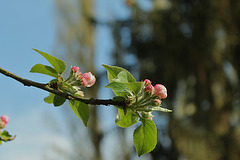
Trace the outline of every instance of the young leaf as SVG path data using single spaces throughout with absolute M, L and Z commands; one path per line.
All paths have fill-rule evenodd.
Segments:
M 52 92 L 49 92 L 49 96 L 45 97 L 44 100 L 45 102 L 50 104 L 54 102 L 53 101 L 55 94 L 51 93 Z
M 106 86 L 105 87 L 112 89 L 115 94 L 115 95 L 120 96 L 126 97 L 128 95 L 132 94 L 132 93 L 136 95 L 142 90 L 144 84 L 143 82 L 139 82 L 125 83 L 115 82 L 111 82 L 113 83 L 110 83 Z
M 58 95 L 55 95 L 53 99 L 53 103 L 55 107 L 60 106 L 66 101 L 66 98 L 63 97 Z
M 139 157 L 144 154 L 151 152 L 155 147 L 157 143 L 157 130 L 155 125 L 153 121 L 148 119 L 143 119 L 141 120 L 142 124 L 138 127 L 136 128 L 133 135 L 134 143 L 137 153 Z
M 131 83 L 125 83 L 128 89 L 130 90 L 136 95 L 143 89 L 144 83 L 142 82 L 135 82 Z
M 32 49 L 34 50 L 43 56 L 53 67 L 59 74 L 62 74 L 66 69 L 66 63 L 63 61 L 55 57 L 50 55 L 47 53 L 40 51 L 36 49 Z
M 114 98 L 113 96 L 113 101 L 125 101 L 127 99 L 121 96 L 115 96 Z M 116 108 L 122 109 L 122 106 L 114 105 Z
M 112 89 L 114 93 L 118 96 L 121 96 L 125 97 L 131 93 L 131 92 L 124 83 L 123 83 L 114 82 L 110 83 L 106 86 L 105 87 Z
M 5 129 L 3 132 L 0 132 L 0 139 L 4 141 L 10 141 L 12 140 L 15 139 L 16 136 L 13 136 L 9 134 L 9 132 L 6 131 Z M 2 144 L 0 143 L 0 144 Z M 0 141 L 1 142 L 1 141 Z
M 88 105 L 79 101 L 74 100 L 70 100 L 69 103 L 73 111 L 78 118 L 83 122 L 86 127 L 87 127 L 87 123 L 89 118 L 89 109 Z
M 31 68 L 30 72 L 35 73 L 39 73 L 51 76 L 53 77 L 58 78 L 58 74 L 56 70 L 53 68 L 52 67 L 40 64 L 37 64 Z
M 117 96 L 113 97 L 113 100 L 116 101 L 124 101 L 126 99 L 124 97 L 120 96 Z
M 107 71 L 108 75 L 109 83 L 113 82 L 113 79 L 117 77 L 119 73 L 123 71 L 123 73 L 121 73 L 121 75 L 117 78 L 119 79 L 120 77 L 124 79 L 124 82 L 136 82 L 136 81 L 132 74 L 128 71 L 123 68 L 116 66 L 111 66 L 103 64 L 103 66 Z
M 10 139 L 12 137 L 7 131 L 3 131 L 0 135 L 0 137 L 4 140 Z
M 126 70 L 124 70 L 120 72 L 119 73 L 116 77 L 112 79 L 112 82 L 116 82 L 127 83 L 129 82 L 129 78 L 130 80 L 132 76 L 133 75 L 129 74 L 130 73 Z
M 124 113 L 123 109 L 118 109 L 118 111 L 119 115 L 118 113 L 116 120 L 115 118 L 115 123 L 120 127 L 125 128 L 129 127 L 136 123 L 137 123 L 139 117 L 138 116 L 138 115 L 130 110 L 127 110 L 126 116 Z

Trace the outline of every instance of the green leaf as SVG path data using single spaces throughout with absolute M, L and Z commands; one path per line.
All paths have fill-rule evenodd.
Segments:
M 139 117 L 138 116 L 138 115 L 130 110 L 127 110 L 126 116 L 124 113 L 123 109 L 118 109 L 118 111 L 119 115 L 118 113 L 116 120 L 115 118 L 115 123 L 120 127 L 125 128 L 129 127 L 136 123 L 137 123 Z
M 112 89 L 114 93 L 118 96 L 121 96 L 126 97 L 128 95 L 132 94 L 132 93 L 136 95 L 142 90 L 144 84 L 143 82 L 139 82 L 125 83 L 115 82 L 111 82 L 113 83 L 110 83 L 106 86 L 105 87 Z
M 142 82 L 134 82 L 132 83 L 125 83 L 128 89 L 131 90 L 136 96 L 142 89 L 143 91 L 144 83 Z
M 136 128 L 133 135 L 134 143 L 137 153 L 139 157 L 144 154 L 151 152 L 155 147 L 157 143 L 157 130 L 155 125 L 153 121 L 148 119 L 143 119 L 141 120 L 142 124 L 138 127 Z
M 118 96 L 121 96 L 126 97 L 127 94 L 128 96 L 131 92 L 128 88 L 124 83 L 123 83 L 114 82 L 110 83 L 106 86 L 105 87 L 112 89 L 114 93 Z
M 34 50 L 43 56 L 53 67 L 59 74 L 62 74 L 66 69 L 66 63 L 63 61 L 55 57 L 50 55 L 47 53 L 40 51 L 36 49 L 32 49 Z
M 127 99 L 121 96 L 115 96 L 114 98 L 113 96 L 113 101 L 125 101 Z M 116 108 L 122 109 L 122 106 L 114 105 Z
M 12 137 L 12 135 L 11 135 L 5 130 L 2 132 L 0 132 L 0 139 L 4 141 L 10 141 L 14 139 L 15 137 L 16 136 Z M 0 142 L 0 144 L 1 144 L 1 143 Z
M 50 84 L 58 82 L 58 79 L 52 79 L 51 82 L 50 80 L 48 84 Z
M 126 99 L 124 97 L 120 96 L 115 96 L 114 98 L 113 96 L 113 101 L 124 101 Z
M 116 77 L 112 79 L 112 82 L 115 82 L 128 83 L 130 79 L 130 82 L 133 76 L 126 70 L 124 70 L 120 72 L 119 73 Z
M 53 101 L 55 94 L 51 93 L 52 92 L 49 92 L 49 96 L 45 97 L 44 100 L 45 102 L 50 104 L 54 102 Z
M 86 127 L 87 127 L 87 123 L 89 118 L 89 109 L 88 105 L 82 102 L 74 100 L 70 100 L 69 103 L 73 111 L 78 118 L 83 122 Z
M 37 64 L 31 68 L 30 72 L 35 73 L 39 73 L 51 76 L 57 78 L 58 78 L 58 74 L 56 70 L 53 68 L 52 67 L 41 64 Z
M 113 79 L 115 79 L 116 82 L 116 79 L 115 78 L 124 80 L 124 82 L 136 82 L 135 78 L 133 76 L 130 72 L 123 68 L 116 66 L 111 66 L 103 64 L 103 67 L 107 70 L 109 82 L 110 83 L 114 81 Z
M 55 95 L 53 99 L 53 103 L 55 107 L 60 106 L 66 101 L 66 98 L 63 97 L 58 95 Z
M 3 131 L 0 135 L 1 138 L 7 140 L 5 139 L 10 139 L 12 137 L 7 131 Z

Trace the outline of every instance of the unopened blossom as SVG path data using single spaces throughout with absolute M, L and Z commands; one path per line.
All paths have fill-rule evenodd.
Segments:
M 151 82 L 149 79 L 145 79 L 144 81 L 144 85 L 146 86 L 152 83 Z
M 71 70 L 75 71 L 73 72 L 75 73 L 79 71 L 79 67 L 75 66 L 74 66 L 70 68 L 72 69 Z
M 156 106 L 160 106 L 161 104 L 161 100 L 159 99 L 155 99 L 154 102 Z
M 0 121 L 0 128 L 5 128 L 7 124 L 8 123 L 3 122 L 5 121 Z
M 84 97 L 84 92 L 82 91 L 78 91 L 74 94 L 81 96 L 82 97 Z
M 157 97 L 158 96 L 159 99 L 165 99 L 167 96 L 167 90 L 165 86 L 160 84 L 156 84 L 154 87 L 154 91 L 155 89 L 154 93 Z
M 94 75 L 93 76 L 91 72 L 88 72 L 81 75 L 83 76 L 79 77 L 82 79 L 83 86 L 86 87 L 91 87 L 93 84 L 94 86 L 94 84 L 96 81 L 96 79 Z
M 153 88 L 152 84 L 148 84 L 144 89 L 144 91 L 149 93 L 151 96 L 154 92 L 154 86 Z
M 1 121 L 5 122 L 7 124 L 9 121 L 9 117 L 7 115 L 3 115 L 0 117 Z

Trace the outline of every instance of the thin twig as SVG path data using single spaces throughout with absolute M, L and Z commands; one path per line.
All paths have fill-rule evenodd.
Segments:
M 87 104 L 96 105 L 104 105 L 108 106 L 109 105 L 126 106 L 126 105 L 125 101 L 114 101 L 111 99 L 104 99 L 86 98 L 82 98 L 75 96 L 69 94 L 58 90 L 56 90 L 52 88 L 47 84 L 40 83 L 36 82 L 26 79 L 25 79 L 10 72 L 0 67 L 0 73 L 1 73 L 6 76 L 10 77 L 20 82 L 25 86 L 29 86 L 28 87 L 32 86 L 52 93 L 63 97 L 69 100 L 75 100 L 80 101 Z

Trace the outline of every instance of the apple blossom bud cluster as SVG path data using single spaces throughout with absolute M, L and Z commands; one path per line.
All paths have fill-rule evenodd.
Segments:
M 94 75 L 90 72 L 89 72 L 82 74 L 80 70 L 79 71 L 79 67 L 75 66 L 74 65 L 71 69 L 71 71 L 68 79 L 67 82 L 73 86 L 84 87 L 91 87 L 96 81 L 96 79 Z
M 131 103 L 130 106 L 134 106 L 133 109 L 139 111 L 143 118 L 144 118 L 152 120 L 152 119 L 154 116 L 152 115 L 152 111 L 158 110 L 162 110 L 162 108 L 160 108 L 162 100 L 161 102 L 161 100 L 166 98 L 167 96 L 167 90 L 165 86 L 161 84 L 157 84 L 154 86 L 152 85 L 150 80 L 149 79 L 145 79 L 143 82 L 143 85 L 142 90 L 136 97 L 132 96 L 128 97 L 130 98 L 128 99 L 132 101 L 132 105 Z
M 6 115 L 2 115 L 0 118 L 0 129 L 7 127 L 6 126 L 9 121 L 9 117 Z
M 157 96 L 157 97 L 159 100 L 164 99 L 167 97 L 167 90 L 165 86 L 161 84 L 157 84 L 154 86 L 152 85 L 150 80 L 146 79 L 144 81 L 145 88 L 144 91 L 149 93 L 149 95 L 153 95 Z
M 80 67 L 74 66 L 70 68 L 72 69 L 71 70 L 68 79 L 64 81 L 65 83 L 61 85 L 60 84 L 60 89 L 63 89 L 61 90 L 66 91 L 72 94 L 81 95 L 79 96 L 84 97 L 84 94 L 80 87 L 90 87 L 94 85 L 96 81 L 96 79 L 94 75 L 90 72 L 84 73 L 82 75 L 82 73 L 79 68 Z

